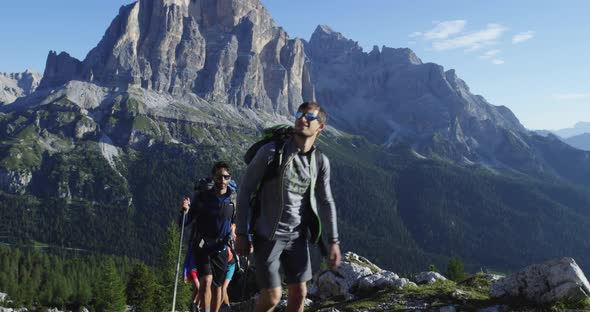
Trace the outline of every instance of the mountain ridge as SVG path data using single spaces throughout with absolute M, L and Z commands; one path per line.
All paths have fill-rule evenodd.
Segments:
M 55 88 L 74 78 L 118 89 L 136 87 L 177 96 L 195 94 L 213 105 L 228 104 L 241 108 L 281 115 L 291 115 L 299 104 L 306 100 L 319 100 L 332 114 L 332 124 L 341 129 L 371 138 L 375 143 L 388 145 L 411 144 L 418 154 L 430 156 L 437 154 L 461 163 L 480 163 L 495 167 L 514 168 L 518 165 L 496 155 L 513 138 L 526 146 L 530 144 L 530 135 L 507 107 L 490 105 L 482 96 L 471 94 L 466 83 L 457 76 L 454 70 L 446 70 L 440 65 L 422 62 L 411 49 L 375 48 L 368 54 L 354 41 L 325 25 L 318 25 L 309 42 L 298 38 L 290 39 L 285 31 L 277 25 L 259 1 L 225 0 L 217 3 L 210 0 L 188 1 L 141 0 L 121 8 L 98 45 L 81 62 L 64 53 L 49 53 L 42 88 Z M 534 147 L 527 147 L 529 161 L 540 162 Z M 535 165 L 537 171 L 556 171 L 542 162 Z
M 585 132 L 585 133 L 580 134 L 569 137 L 563 140 L 567 143 L 572 146 L 582 150 L 589 151 L 590 151 L 590 133 Z

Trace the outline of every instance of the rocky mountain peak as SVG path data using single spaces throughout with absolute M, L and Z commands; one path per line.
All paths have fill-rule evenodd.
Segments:
M 193 93 L 213 102 L 224 103 L 282 113 L 289 113 L 305 99 L 314 99 L 313 89 L 310 83 L 303 43 L 300 39 L 290 40 L 284 30 L 278 27 L 258 0 L 140 0 L 135 3 L 121 7 L 119 14 L 113 21 L 100 42 L 81 63 L 65 54 L 50 53 L 43 87 L 57 87 L 72 79 L 90 81 L 103 85 L 123 88 L 134 86 L 175 95 Z
M 0 105 L 11 103 L 19 97 L 28 95 L 35 91 L 39 84 L 42 78 L 42 75 L 28 69 L 21 73 L 0 73 Z
M 316 99 L 330 111 L 333 125 L 347 131 L 367 136 L 376 142 L 392 145 L 407 141 L 421 153 L 437 153 L 456 160 L 468 159 L 475 161 L 486 159 L 494 162 L 495 147 L 505 140 L 497 133 L 512 132 L 522 140 L 526 132 L 513 114 L 504 107 L 490 105 L 483 97 L 471 94 L 467 84 L 452 70 L 445 71 L 441 65 L 424 62 L 409 48 L 374 47 L 371 52 L 365 53 L 359 44 L 326 25 L 317 26 L 308 43 L 298 39 L 290 39 L 285 31 L 277 25 L 259 0 L 140 0 L 122 7 L 98 44 L 82 62 L 64 53 L 50 52 L 43 81 L 40 87 L 57 88 L 72 80 L 91 82 L 100 86 L 122 90 L 133 87 L 179 97 L 193 94 L 212 104 L 230 104 L 238 108 L 250 108 L 283 115 L 293 113 L 301 102 Z
M 322 32 L 328 34 L 336 34 L 341 36 L 341 34 L 336 32 L 330 27 L 328 25 L 322 24 L 317 26 L 315 31 L 313 32 Z
M 362 53 L 362 49 L 357 42 L 346 38 L 342 33 L 335 31 L 327 25 L 318 25 L 310 38 L 308 53 L 312 59 L 316 59 L 319 57 L 325 58 L 344 57 L 350 56 L 352 54 L 357 54 Z

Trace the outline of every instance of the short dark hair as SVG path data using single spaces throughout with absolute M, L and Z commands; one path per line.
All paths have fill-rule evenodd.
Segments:
M 304 111 L 310 109 L 315 109 L 319 110 L 318 115 L 318 120 L 321 124 L 325 124 L 326 123 L 328 119 L 328 115 L 324 109 L 323 109 L 319 103 L 315 102 L 304 102 L 299 106 L 298 111 Z
M 226 169 L 231 176 L 231 170 L 230 166 L 227 162 L 223 161 L 219 161 L 215 163 L 214 162 L 211 173 L 214 176 L 219 169 Z

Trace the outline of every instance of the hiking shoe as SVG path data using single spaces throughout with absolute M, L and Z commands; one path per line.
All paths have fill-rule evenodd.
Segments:
M 230 305 L 226 304 L 222 304 L 219 310 L 219 312 L 231 312 L 231 308 Z
M 200 308 L 198 304 L 196 304 L 193 302 L 192 304 L 191 302 L 190 311 L 193 312 L 200 312 Z

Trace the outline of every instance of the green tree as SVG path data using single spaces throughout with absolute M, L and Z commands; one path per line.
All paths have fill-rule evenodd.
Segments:
M 137 263 L 129 275 L 129 280 L 128 280 L 126 293 L 128 298 L 127 303 L 133 307 L 133 311 L 140 312 L 149 312 L 157 310 L 155 305 L 156 285 L 155 277 L 149 268 L 144 263 Z
M 459 258 L 455 257 L 451 257 L 448 264 L 447 269 L 447 278 L 454 281 L 458 282 L 464 280 L 467 276 L 467 275 L 463 270 L 463 264 L 462 262 Z
M 166 310 L 167 311 L 171 309 L 173 297 L 178 255 L 180 244 L 180 232 L 176 224 L 173 220 L 167 227 L 166 241 L 160 261 L 160 264 L 158 277 L 160 286 L 157 290 L 156 307 L 158 311 Z M 190 285 L 179 281 L 176 300 L 176 310 L 183 310 L 187 307 L 191 300 L 191 292 Z
M 103 274 L 99 281 L 96 293 L 96 311 L 101 312 L 118 312 L 125 311 L 126 306 L 125 303 L 125 289 L 122 281 L 117 271 L 113 259 L 108 259 Z
M 437 267 L 433 264 L 430 264 L 429 267 L 429 271 L 432 272 L 438 272 L 438 271 Z

